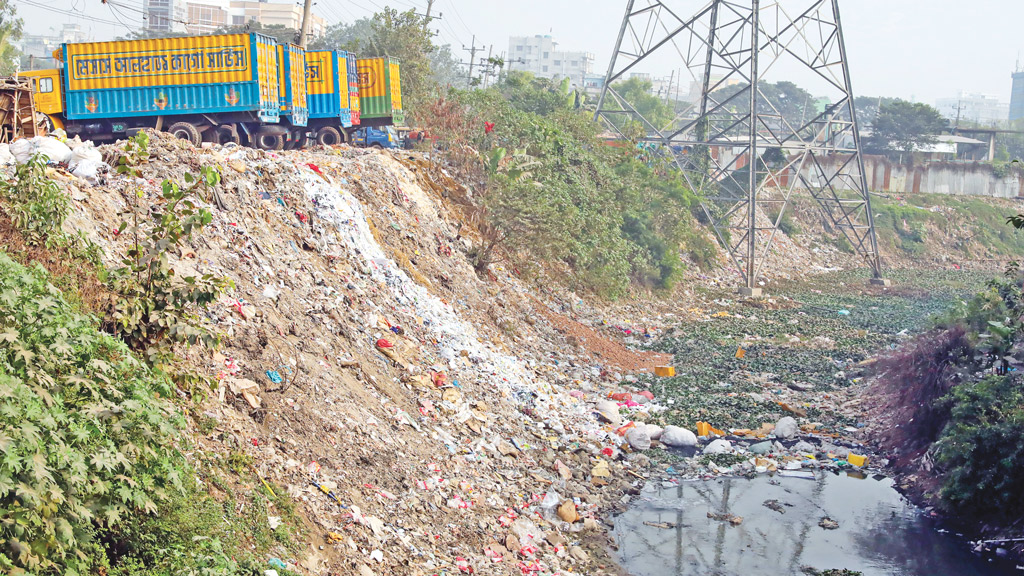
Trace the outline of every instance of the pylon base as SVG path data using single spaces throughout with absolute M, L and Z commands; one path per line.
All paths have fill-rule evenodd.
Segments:
M 870 285 L 888 287 L 892 286 L 891 280 L 887 278 L 871 278 L 869 282 Z
M 738 293 L 741 297 L 750 298 L 759 298 L 763 297 L 763 289 L 759 287 L 750 287 L 742 286 L 738 288 Z

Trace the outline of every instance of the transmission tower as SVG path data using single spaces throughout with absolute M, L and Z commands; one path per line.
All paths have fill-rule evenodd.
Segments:
M 741 295 L 760 295 L 759 277 L 794 191 L 807 191 L 816 201 L 826 225 L 843 236 L 871 267 L 874 283 L 887 284 L 883 281 L 838 4 L 840 0 L 711 0 L 690 17 L 697 0 L 629 0 L 595 115 L 623 137 L 656 144 L 684 174 L 688 185 L 702 196 L 702 210 L 742 277 Z M 678 67 L 681 61 L 693 84 L 695 100 L 684 107 L 677 104 L 677 115 L 670 123 L 643 116 L 615 87 L 632 73 Z M 795 84 L 770 84 L 770 80 L 799 82 L 823 100 L 794 102 Z

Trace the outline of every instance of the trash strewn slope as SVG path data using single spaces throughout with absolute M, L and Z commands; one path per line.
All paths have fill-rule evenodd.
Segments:
M 211 432 L 194 431 L 203 458 L 240 451 L 254 459 L 254 474 L 238 478 L 239 489 L 256 486 L 263 477 L 285 487 L 311 522 L 305 552 L 284 559 L 290 569 L 315 574 L 433 574 L 442 572 L 596 574 L 609 572 L 598 513 L 630 492 L 650 462 L 644 455 L 623 450 L 624 440 L 594 415 L 594 405 L 627 370 L 650 370 L 665 357 L 630 351 L 602 334 L 604 327 L 585 328 L 527 295 L 527 287 L 504 272 L 486 281 L 477 277 L 467 260 L 459 223 L 430 185 L 423 189 L 422 165 L 405 154 L 339 148 L 276 154 L 232 146 L 200 150 L 161 134 L 152 135 L 145 182 L 113 174 L 99 175 L 96 186 L 54 171 L 70 187 L 77 211 L 68 222 L 100 245 L 112 263 L 128 241 L 115 232 L 137 186 L 157 210 L 160 182 L 209 165 L 221 166 L 225 184 L 209 199 L 215 220 L 173 260 L 179 275 L 214 274 L 231 278 L 235 288 L 208 312 L 208 321 L 227 337 L 218 353 L 195 349 L 181 351 L 187 365 L 219 382 L 200 409 L 203 418 L 216 421 Z M 627 409 L 641 415 L 658 407 L 639 394 Z M 104 146 L 104 159 L 113 164 L 119 148 Z

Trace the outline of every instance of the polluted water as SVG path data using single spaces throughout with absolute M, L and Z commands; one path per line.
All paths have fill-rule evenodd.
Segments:
M 908 502 L 895 490 L 891 479 L 854 472 L 849 474 L 818 471 L 812 479 L 777 477 L 725 478 L 703 481 L 651 483 L 626 512 L 614 520 L 619 559 L 633 576 L 737 576 L 800 575 L 844 569 L 867 576 L 932 576 L 943 574 L 962 576 L 998 576 L 1023 573 L 1011 565 L 973 555 L 967 541 L 939 528 L 934 520 Z

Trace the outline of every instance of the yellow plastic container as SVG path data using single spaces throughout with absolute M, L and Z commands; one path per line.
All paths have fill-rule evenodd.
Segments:
M 659 366 L 655 368 L 655 375 L 659 377 L 671 377 L 675 376 L 675 368 L 670 366 Z
M 847 461 L 852 465 L 858 467 L 863 467 L 867 465 L 869 460 L 867 456 L 852 454 L 852 453 L 848 456 Z

